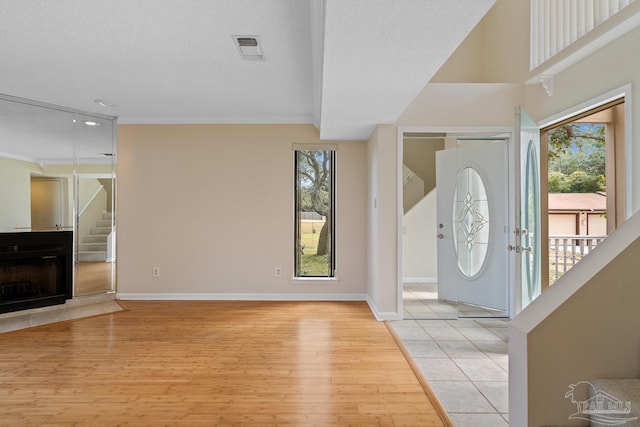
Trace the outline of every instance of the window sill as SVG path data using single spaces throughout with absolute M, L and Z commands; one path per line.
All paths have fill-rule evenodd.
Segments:
M 322 278 L 322 277 L 295 277 L 291 279 L 293 284 L 316 285 L 316 284 L 321 285 L 339 284 L 340 279 L 333 277 Z

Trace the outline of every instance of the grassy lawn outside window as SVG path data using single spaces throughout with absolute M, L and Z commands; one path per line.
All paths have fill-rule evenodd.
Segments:
M 295 150 L 295 277 L 335 277 L 335 253 L 334 230 L 335 220 L 334 216 L 335 206 L 335 151 L 327 149 L 312 149 L 308 150 Z

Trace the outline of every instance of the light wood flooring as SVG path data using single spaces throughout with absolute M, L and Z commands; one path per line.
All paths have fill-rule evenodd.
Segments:
M 127 311 L 0 334 L 0 425 L 157 426 L 161 425 L 200 426 L 225 425 L 250 426 L 434 426 L 449 425 L 446 415 L 439 414 L 439 406 L 424 388 L 384 323 L 375 321 L 367 305 L 361 302 L 265 302 L 123 301 Z
M 115 273 L 115 264 L 107 262 L 86 262 L 81 262 L 77 265 L 76 276 L 75 295 L 80 296 L 89 295 L 98 293 L 107 292 L 112 290 L 112 277 Z

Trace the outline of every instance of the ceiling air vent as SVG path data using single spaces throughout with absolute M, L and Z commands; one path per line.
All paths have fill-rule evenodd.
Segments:
M 264 56 L 260 42 L 259 36 L 240 36 L 236 35 L 232 37 L 239 51 L 242 58 L 246 60 L 264 60 Z

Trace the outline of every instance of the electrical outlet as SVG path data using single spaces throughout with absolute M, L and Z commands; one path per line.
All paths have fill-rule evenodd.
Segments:
M 160 271 L 159 267 L 153 267 L 152 270 L 152 276 L 155 277 L 160 277 Z
M 281 277 L 281 268 L 279 267 L 275 267 L 275 277 Z

